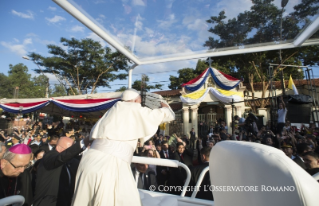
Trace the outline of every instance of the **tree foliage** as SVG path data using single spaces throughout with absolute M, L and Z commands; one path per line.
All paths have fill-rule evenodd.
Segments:
M 112 52 L 110 48 L 103 48 L 99 42 L 91 39 L 86 39 L 78 40 L 74 38 L 71 39 L 61 38 L 61 42 L 66 49 L 56 45 L 48 45 L 48 51 L 52 56 L 45 57 L 35 53 L 30 53 L 29 57 L 38 64 L 44 68 L 42 72 L 46 73 L 54 74 L 60 82 L 65 88 L 65 90 L 70 89 L 71 93 L 75 94 L 74 87 L 81 95 L 83 90 L 90 89 L 92 94 L 97 87 L 110 87 L 109 83 L 116 79 L 125 79 L 128 75 L 125 73 L 119 73 L 119 71 L 127 69 L 129 60 L 119 52 Z M 35 69 L 36 72 L 41 72 L 39 69 Z
M 46 88 L 48 83 L 48 79 L 45 75 L 41 75 L 31 78 L 31 74 L 28 73 L 28 68 L 24 64 L 20 63 L 12 66 L 10 63 L 9 67 L 8 76 L 4 74 L 0 73 L 0 98 L 13 98 L 16 90 L 17 92 L 16 97 L 21 98 L 45 98 Z
M 250 44 L 262 44 L 266 42 L 274 43 L 279 42 L 284 42 L 294 38 L 301 30 L 304 25 L 309 21 L 309 17 L 315 15 L 313 7 L 318 8 L 316 1 L 304 0 L 298 5 L 294 7 L 295 11 L 288 15 L 283 16 L 285 4 L 287 2 L 283 2 L 282 8 L 279 8 L 274 5 L 274 0 L 267 0 L 263 1 L 257 0 L 252 0 L 253 4 L 249 11 L 242 12 L 235 18 L 227 19 L 225 11 L 221 11 L 218 16 L 213 16 L 206 21 L 213 26 L 208 30 L 214 35 L 206 41 L 204 45 L 210 49 L 229 47 L 244 47 Z M 250 83 L 253 93 L 254 91 L 253 82 L 263 82 L 262 97 L 265 97 L 265 93 L 269 85 L 268 71 L 269 63 L 280 64 L 301 65 L 305 63 L 314 65 L 318 63 L 319 58 L 315 56 L 318 52 L 318 46 L 312 46 L 310 47 L 301 47 L 293 49 L 288 49 L 281 51 L 269 51 L 254 53 L 250 53 L 218 57 L 213 58 L 214 62 L 220 67 L 228 68 L 228 72 L 238 78 L 243 77 Z M 297 71 L 297 68 L 287 67 L 274 67 L 274 80 L 280 80 L 279 71 L 283 68 L 284 79 L 288 79 L 291 74 L 294 79 L 303 78 L 303 74 Z M 282 31 L 280 27 L 282 21 Z
M 144 77 L 145 86 L 144 84 L 143 87 L 146 91 L 149 91 L 153 89 L 157 89 L 161 90 L 163 85 L 162 84 L 158 84 L 152 85 L 149 83 L 149 78 L 146 74 Z M 137 90 L 140 91 L 142 90 L 142 80 L 135 80 L 132 85 L 132 88 Z M 120 92 L 127 90 L 126 89 L 128 88 L 124 86 L 123 86 L 115 91 Z
M 55 87 L 51 90 L 50 97 L 54 97 L 67 96 L 68 94 L 63 85 L 60 85 L 58 84 L 53 86 Z

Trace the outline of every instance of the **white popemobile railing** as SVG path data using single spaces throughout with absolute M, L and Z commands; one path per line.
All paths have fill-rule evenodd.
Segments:
M 176 160 L 171 160 L 155 158 L 141 157 L 133 156 L 132 162 L 134 163 L 147 164 L 155 165 L 159 166 L 174 167 L 174 168 L 181 167 L 185 169 L 187 174 L 187 176 L 181 195 L 181 197 L 184 197 L 186 192 L 186 188 L 189 184 L 191 175 L 191 173 L 188 167 L 184 164 Z
M 195 198 L 198 191 L 194 190 L 192 194 L 192 197 L 185 197 L 185 194 L 187 190 L 187 187 L 189 184 L 191 176 L 191 173 L 188 167 L 184 164 L 176 160 L 161 159 L 155 158 L 145 157 L 141 157 L 133 156 L 132 163 L 148 164 L 175 168 L 180 167 L 184 168 L 186 170 L 187 176 L 182 192 L 180 196 L 159 192 L 150 191 L 139 189 L 140 193 L 147 194 L 155 200 L 157 197 L 161 197 L 163 202 L 165 198 L 175 198 L 178 202 L 177 206 L 212 206 L 214 205 L 214 201 L 199 199 Z M 196 186 L 200 185 L 206 173 L 209 169 L 207 166 L 202 172 L 196 185 Z M 148 202 L 144 204 L 143 200 L 141 197 L 143 205 L 159 205 L 157 204 L 151 204 Z M 175 205 L 176 204 L 167 203 L 171 206 Z
M 5 206 L 9 205 L 18 206 L 22 206 L 24 204 L 25 200 L 25 198 L 23 196 L 19 195 L 16 195 L 8 197 L 1 199 L 0 200 L 0 206 Z

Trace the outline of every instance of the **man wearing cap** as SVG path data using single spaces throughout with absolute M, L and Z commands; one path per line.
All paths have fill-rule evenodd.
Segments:
M 25 199 L 25 205 L 31 205 L 33 197 L 32 192 L 31 183 L 31 179 L 30 175 L 26 172 L 24 172 L 26 168 L 28 168 L 30 164 L 31 156 L 31 149 L 27 145 L 21 144 L 17 144 L 6 151 L 3 157 L 0 161 L 0 168 L 1 166 L 0 175 L 0 199 L 3 198 L 14 195 L 22 195 Z
M 14 133 L 13 132 L 10 136 L 10 140 L 9 138 L 6 142 L 6 146 L 9 148 L 20 143 L 20 137 Z
M 284 140 L 283 143 L 281 147 L 283 151 L 289 158 L 294 159 L 295 157 L 294 155 L 293 157 L 293 152 L 292 145 L 290 143 L 286 143 Z
M 90 139 L 94 140 L 90 148 L 83 157 L 79 166 L 76 179 L 75 192 L 72 205 L 79 206 L 83 205 L 88 206 L 98 205 L 117 206 L 140 206 L 141 202 L 137 188 L 133 178 L 130 166 L 133 154 L 139 138 L 142 144 L 154 135 L 161 123 L 174 120 L 175 116 L 171 109 L 165 103 L 161 103 L 161 108 L 151 110 L 151 109 L 141 106 L 141 97 L 138 91 L 129 88 L 122 93 L 122 101 L 117 102 L 93 127 L 90 134 Z M 125 129 L 121 129 L 121 125 L 125 125 Z

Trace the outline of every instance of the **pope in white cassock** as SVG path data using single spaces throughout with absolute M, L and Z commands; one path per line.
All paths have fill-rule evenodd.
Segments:
M 94 126 L 91 131 L 90 139 L 94 140 L 89 150 L 83 157 L 78 168 L 76 178 L 75 191 L 72 205 L 77 206 L 83 205 L 88 206 L 140 206 L 141 202 L 136 184 L 133 177 L 130 166 L 134 150 L 135 150 L 139 138 L 142 143 L 146 141 L 156 133 L 159 125 L 163 122 L 171 121 L 175 119 L 175 115 L 168 105 L 161 103 L 162 108 L 152 110 L 141 106 L 141 98 L 138 92 L 133 89 L 128 89 L 122 93 L 122 101 L 117 102 Z

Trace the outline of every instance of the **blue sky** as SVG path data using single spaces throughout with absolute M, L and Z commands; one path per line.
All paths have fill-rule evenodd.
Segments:
M 75 0 L 78 7 L 88 13 L 97 24 L 101 25 L 104 29 L 125 46 L 129 46 L 139 58 L 150 58 L 181 53 L 205 50 L 203 44 L 209 36 L 208 30 L 209 26 L 204 22 L 212 15 L 217 15 L 221 10 L 225 10 L 228 17 L 233 17 L 251 7 L 251 0 L 214 0 L 210 1 L 200 0 L 196 1 L 180 0 Z M 7 1 L 3 0 L 0 4 L 1 31 L 0 36 L 0 72 L 6 74 L 9 68 L 9 64 L 23 63 L 28 67 L 31 74 L 36 75 L 32 70 L 36 68 L 36 64 L 21 58 L 31 52 L 35 52 L 47 56 L 47 44 L 60 45 L 60 37 L 70 38 L 74 37 L 78 39 L 89 38 L 99 41 L 104 47 L 108 44 L 100 38 L 52 1 L 48 0 L 34 0 L 30 1 L 22 0 Z M 183 61 L 139 66 L 134 71 L 133 80 L 140 79 L 142 73 L 148 74 L 151 82 L 162 82 L 164 90 L 168 90 L 169 81 L 169 75 L 177 75 L 176 70 L 188 67 L 195 67 L 197 60 Z M 127 84 L 127 80 L 111 82 L 112 88 L 98 88 L 99 92 L 113 91 Z M 301 0 L 290 0 L 286 10 L 292 9 L 293 5 Z M 49 75 L 51 85 L 59 83 L 53 75 Z M 281 1 L 275 0 L 276 5 Z
M 0 67 L 0 72 L 6 74 L 9 68 L 9 64 L 14 64 L 22 63 L 26 65 L 32 75 L 36 75 L 32 70 L 36 68 L 36 65 L 30 61 L 21 58 L 26 55 L 30 52 L 35 52 L 48 56 L 46 44 L 53 44 L 60 45 L 60 38 L 63 37 L 69 38 L 74 37 L 78 39 L 89 37 L 99 41 L 106 47 L 107 44 L 69 14 L 52 1 L 36 0 L 29 1 L 19 0 L 13 1 L 0 1 L 1 32 L 0 37 L 0 52 L 1 56 Z M 158 64 L 149 67 L 154 68 L 149 75 L 152 82 L 167 81 L 170 74 L 175 75 L 177 71 L 165 72 L 166 71 L 177 70 L 187 66 L 194 66 L 197 61 L 185 61 L 183 62 L 175 62 L 168 67 L 164 64 Z M 97 22 L 106 24 L 113 20 L 123 21 L 117 17 L 113 19 L 113 14 L 108 12 L 112 11 L 113 6 L 109 7 L 102 3 L 95 1 L 97 6 L 102 6 L 110 9 L 104 11 L 95 16 Z M 112 88 L 99 88 L 99 92 L 114 90 L 120 87 L 120 84 L 127 84 L 127 80 L 111 82 Z M 141 78 L 141 73 L 148 73 L 150 69 L 144 66 L 134 70 L 133 81 Z M 48 75 L 50 78 L 50 85 L 59 83 L 52 75 Z M 114 25 L 120 26 L 116 23 L 112 23 L 108 26 L 115 29 Z M 168 89 L 168 83 L 163 82 L 164 86 L 163 89 Z M 125 10 L 124 6 L 121 7 L 121 2 L 119 1 L 119 9 Z M 106 17 L 106 11 L 111 17 Z M 128 28 L 132 22 L 127 22 Z

